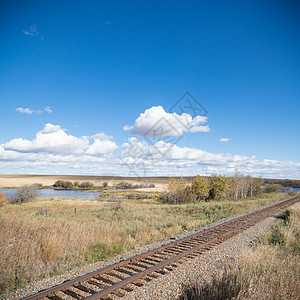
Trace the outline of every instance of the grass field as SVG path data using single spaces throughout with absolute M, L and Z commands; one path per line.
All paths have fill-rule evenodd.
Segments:
M 121 208 L 119 203 L 103 203 L 96 201 L 38 199 L 28 203 L 13 205 L 7 205 L 0 209 L 0 267 L 2 271 L 0 275 L 0 288 L 2 292 L 9 289 L 14 289 L 34 280 L 63 272 L 79 265 L 105 259 L 119 253 L 125 252 L 143 245 L 167 238 L 183 232 L 194 229 L 232 215 L 283 199 L 287 195 L 279 194 L 272 194 L 263 198 L 238 201 L 216 201 L 182 205 L 163 204 L 152 200 L 142 201 L 123 201 Z M 44 212 L 47 207 L 47 216 Z

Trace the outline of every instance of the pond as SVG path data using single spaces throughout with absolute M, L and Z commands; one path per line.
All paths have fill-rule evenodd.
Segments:
M 45 198 L 54 198 L 56 197 L 70 199 L 99 199 L 99 192 L 85 192 L 81 190 L 65 190 L 45 189 L 41 189 L 39 190 L 38 191 L 38 197 Z M 5 192 L 5 196 L 8 197 L 11 195 L 15 195 L 17 191 L 17 189 L 2 189 L 1 192 Z M 100 197 L 100 199 L 107 200 L 125 200 L 122 198 Z
M 295 192 L 299 192 L 300 190 L 300 188 L 296 187 L 294 187 L 290 189 Z M 290 191 L 278 191 L 281 193 L 287 193 Z

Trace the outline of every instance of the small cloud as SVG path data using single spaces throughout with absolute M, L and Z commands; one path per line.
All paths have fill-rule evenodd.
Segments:
M 229 142 L 231 139 L 232 138 L 220 138 L 219 142 Z
M 105 25 L 112 25 L 112 21 L 106 20 L 104 22 Z
M 51 113 L 52 113 L 52 110 L 50 106 L 46 106 L 43 110 L 34 110 L 29 108 L 25 108 L 19 107 L 15 110 L 21 113 L 28 114 L 40 114 L 44 112 Z
M 35 25 L 31 25 L 28 30 L 23 30 L 23 33 L 28 36 L 28 35 L 31 36 L 38 36 L 39 34 L 38 29 L 37 31 L 37 26 Z
M 33 112 L 30 108 L 24 108 L 20 107 L 15 110 L 21 113 L 30 114 L 34 113 Z
M 50 106 L 46 106 L 44 109 L 45 112 L 52 113 L 53 112 Z

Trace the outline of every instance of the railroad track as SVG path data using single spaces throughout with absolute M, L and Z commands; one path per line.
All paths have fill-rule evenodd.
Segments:
M 95 271 L 39 292 L 23 299 L 26 300 L 49 299 L 53 300 L 70 299 L 86 299 L 90 300 L 99 299 L 110 299 L 113 294 L 120 297 L 124 296 L 124 291 L 131 292 L 134 286 L 142 286 L 144 281 L 149 281 L 174 269 L 187 258 L 193 258 L 210 248 L 233 236 L 265 218 L 288 206 L 293 204 L 300 200 L 300 196 L 291 198 L 244 215 L 181 239 L 160 247 Z

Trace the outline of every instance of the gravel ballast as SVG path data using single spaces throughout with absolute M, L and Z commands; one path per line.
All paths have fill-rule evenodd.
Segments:
M 143 287 L 134 287 L 133 291 L 129 293 L 125 292 L 125 296 L 121 299 L 175 299 L 180 295 L 182 285 L 194 280 L 205 282 L 224 265 L 232 264 L 252 246 L 260 235 L 270 231 L 277 219 L 276 217 L 272 216 L 251 227 L 226 241 L 205 252 L 193 259 L 185 259 L 182 264 L 178 264 L 177 268 L 148 282 L 143 281 Z M 119 255 L 109 260 L 87 265 L 87 266 L 76 268 L 64 274 L 32 283 L 21 289 L 1 295 L 0 299 L 19 299 L 33 294 L 39 291 L 58 284 L 104 267 L 116 262 L 153 249 L 171 242 L 175 238 L 142 247 L 130 252 L 123 256 Z M 196 232 L 200 232 L 208 228 L 237 217 L 237 216 L 221 220 L 192 232 L 187 232 L 175 237 L 176 240 Z M 239 215 L 244 215 L 245 213 Z

